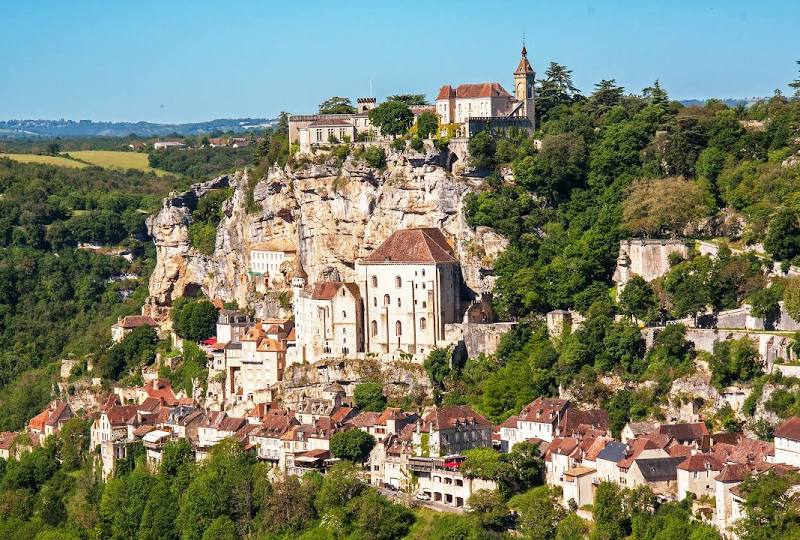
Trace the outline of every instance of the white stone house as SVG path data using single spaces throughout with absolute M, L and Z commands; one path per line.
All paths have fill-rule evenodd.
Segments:
M 283 285 L 275 280 L 281 274 L 281 267 L 284 262 L 293 260 L 297 255 L 297 247 L 289 240 L 278 239 L 269 242 L 256 244 L 251 247 L 248 274 L 255 283 L 257 291 L 264 292 L 276 285 Z
M 355 283 L 326 281 L 317 283 L 311 290 L 302 289 L 297 282 L 294 288 L 295 298 L 293 307 L 295 318 L 296 361 L 312 363 L 323 357 L 344 357 L 357 354 L 364 351 L 363 338 L 363 311 L 360 291 Z
M 418 423 L 413 436 L 413 443 L 418 455 L 434 457 L 459 454 L 469 449 L 481 447 L 491 447 L 491 439 L 492 425 L 487 419 L 465 404 L 457 406 L 436 407 L 423 417 L 422 421 Z
M 714 497 L 715 493 L 715 478 L 723 468 L 723 465 L 717 458 L 710 454 L 695 454 L 685 459 L 677 468 L 677 499 L 682 500 L 689 493 L 693 493 L 697 498 L 705 496 Z
M 800 417 L 792 417 L 783 422 L 775 431 L 774 446 L 775 451 L 774 462 L 800 467 Z

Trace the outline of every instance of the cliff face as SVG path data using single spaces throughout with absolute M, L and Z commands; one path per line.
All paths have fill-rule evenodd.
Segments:
M 440 156 L 415 154 L 409 156 L 391 154 L 385 170 L 380 171 L 349 159 L 341 166 L 313 165 L 292 169 L 273 169 L 253 187 L 253 198 L 258 212 L 247 212 L 248 172 L 242 172 L 193 186 L 192 191 L 165 199 L 162 209 L 148 220 L 148 229 L 156 244 L 158 260 L 150 282 L 150 294 L 144 311 L 163 320 L 174 298 L 200 289 L 208 296 L 255 307 L 260 315 L 275 314 L 280 310 L 274 296 L 255 293 L 254 280 L 247 275 L 250 247 L 254 244 L 279 239 L 288 240 L 297 245 L 300 258 L 311 283 L 324 279 L 355 281 L 354 265 L 356 260 L 367 255 L 394 231 L 401 228 L 424 226 L 441 227 L 452 242 L 462 266 L 465 282 L 476 292 L 490 292 L 492 287 L 491 262 L 506 246 L 505 240 L 488 228 L 474 230 L 466 225 L 463 206 L 465 194 L 481 188 L 481 180 L 454 176 L 439 164 Z M 191 219 L 192 201 L 211 187 L 235 187 L 233 197 L 224 204 L 225 217 L 218 227 L 214 255 L 206 256 L 191 248 L 188 229 Z

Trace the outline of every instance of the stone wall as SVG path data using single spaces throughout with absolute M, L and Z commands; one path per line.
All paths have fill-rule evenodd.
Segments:
M 692 242 L 684 239 L 663 239 L 659 240 L 641 239 L 629 239 L 621 241 L 617 265 L 613 278 L 621 290 L 633 274 L 640 276 L 649 282 L 666 274 L 669 269 L 669 256 L 674 253 L 687 258 Z
M 500 323 L 461 323 L 445 325 L 445 329 L 446 339 L 452 343 L 456 344 L 463 343 L 466 348 L 467 357 L 474 357 L 480 354 L 494 354 L 503 335 L 517 324 L 513 322 L 502 322 Z
M 792 355 L 790 347 L 794 340 L 789 336 L 777 333 L 759 332 L 748 331 L 744 329 L 740 330 L 708 329 L 700 328 L 686 328 L 686 339 L 694 344 L 697 350 L 711 353 L 715 344 L 722 341 L 739 339 L 746 337 L 754 342 L 766 371 L 770 372 L 774 364 L 782 359 L 790 359 Z M 664 327 L 649 327 L 642 330 L 647 348 L 651 347 L 658 333 Z

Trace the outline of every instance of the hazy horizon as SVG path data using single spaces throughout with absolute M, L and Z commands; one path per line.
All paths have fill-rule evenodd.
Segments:
M 409 2 L 397 6 L 358 1 L 342 6 L 313 1 L 301 5 L 267 4 L 248 0 L 221 7 L 219 3 L 200 1 L 191 4 L 62 2 L 13 3 L 4 8 L 5 23 L 0 45 L 8 54 L 0 69 L 0 119 L 87 119 L 109 122 L 191 123 L 223 118 L 274 118 L 282 110 L 298 113 L 314 112 L 318 104 L 331 95 L 354 97 L 372 94 L 380 99 L 392 93 L 424 93 L 432 100 L 441 85 L 494 80 L 509 88 L 524 34 L 533 67 L 541 76 L 551 60 L 571 68 L 576 85 L 586 94 L 599 79 L 613 79 L 635 94 L 658 78 L 673 100 L 770 96 L 777 87 L 788 94 L 788 82 L 796 77 L 795 21 L 800 20 L 800 4 L 771 0 L 758 6 L 739 0 L 697 7 L 694 2 L 595 2 L 563 6 L 540 2 L 467 2 L 462 4 Z

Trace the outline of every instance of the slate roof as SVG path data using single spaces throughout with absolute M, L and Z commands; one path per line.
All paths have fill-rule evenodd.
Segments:
M 396 231 L 388 238 L 370 255 L 366 258 L 366 262 L 373 263 L 409 263 L 413 264 L 438 263 L 450 263 L 455 262 L 452 249 L 441 230 L 437 228 L 420 228 L 416 229 L 405 229 Z
M 533 74 L 534 72 L 527 58 L 527 51 L 524 45 L 521 52 L 522 57 L 519 63 L 517 68 L 514 73 L 515 75 L 520 74 Z
M 651 482 L 657 482 L 677 479 L 677 468 L 680 463 L 686 459 L 683 457 L 663 457 L 659 458 L 638 458 L 633 461 L 635 462 L 646 481 Z
M 698 422 L 696 423 L 665 424 L 660 426 L 658 432 L 666 435 L 679 441 L 695 440 L 699 442 L 705 437 L 709 436 L 709 432 L 704 422 Z
M 612 462 L 617 463 L 625 457 L 625 453 L 627 446 L 623 443 L 616 441 L 609 441 L 603 450 L 597 455 L 597 459 L 600 459 Z
M 424 419 L 424 423 L 425 427 L 433 426 L 437 430 L 447 429 L 475 421 L 476 426 L 491 427 L 491 423 L 484 417 L 469 406 L 465 405 L 437 407 L 426 415 Z

